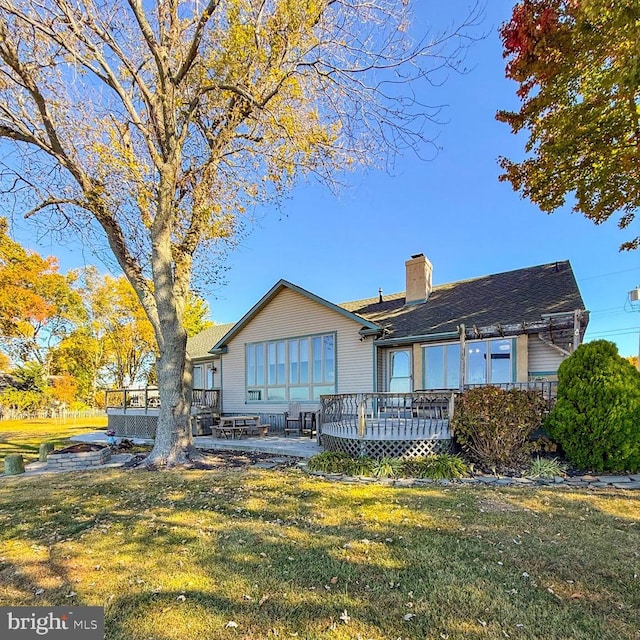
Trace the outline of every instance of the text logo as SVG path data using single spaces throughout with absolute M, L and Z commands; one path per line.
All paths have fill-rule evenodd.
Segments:
M 17 607 L 0 607 L 0 638 L 8 640 L 32 640 L 42 638 L 49 640 L 104 640 L 104 609 L 100 607 Z

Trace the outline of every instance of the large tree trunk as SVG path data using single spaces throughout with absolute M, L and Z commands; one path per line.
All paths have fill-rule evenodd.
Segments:
M 178 261 L 176 248 L 172 246 L 171 238 L 176 171 L 167 164 L 167 173 L 162 176 L 158 196 L 158 208 L 152 231 L 152 249 L 153 297 L 157 313 L 149 315 L 155 330 L 159 353 L 156 364 L 160 403 L 158 422 L 154 446 L 146 461 L 146 466 L 163 467 L 184 464 L 194 457 L 193 443 L 190 420 L 192 389 L 192 370 L 186 351 L 187 335 L 184 325 L 184 310 L 188 293 L 190 274 L 190 260 L 185 255 Z M 179 164 L 179 154 L 176 153 L 175 167 Z
M 174 326 L 171 335 L 165 335 L 164 347 L 156 363 L 160 403 L 157 431 L 153 449 L 146 462 L 147 466 L 170 466 L 187 463 L 193 455 L 193 442 L 190 423 L 191 393 L 190 374 L 186 353 L 186 333 L 181 326 Z

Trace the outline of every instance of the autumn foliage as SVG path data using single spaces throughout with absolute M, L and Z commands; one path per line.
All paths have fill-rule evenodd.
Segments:
M 542 423 L 546 402 L 539 392 L 534 390 L 504 389 L 494 386 L 486 386 L 467 390 L 456 400 L 455 411 L 452 423 L 455 439 L 471 460 L 489 468 L 504 468 L 520 463 L 529 452 L 527 445 L 530 436 Z
M 569 201 L 575 210 L 599 225 L 617 213 L 619 228 L 630 229 L 640 202 L 640 48 L 640 8 L 637 2 L 614 3 L 601 0 L 523 0 L 514 7 L 511 18 L 500 30 L 506 62 L 506 77 L 518 83 L 517 94 L 521 101 L 520 111 L 498 111 L 497 119 L 510 125 L 513 133 L 528 132 L 529 138 L 525 146 L 526 158 L 518 162 L 502 157 L 499 162 L 504 171 L 500 179 L 510 182 L 515 190 L 550 214 Z M 622 243 L 621 249 L 636 249 L 640 244 L 640 236 L 634 235 Z

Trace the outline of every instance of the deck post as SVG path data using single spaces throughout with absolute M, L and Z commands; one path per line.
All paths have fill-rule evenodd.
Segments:
M 455 397 L 455 393 L 451 392 L 449 399 L 449 405 L 448 409 L 449 415 L 449 425 L 451 425 L 451 421 L 453 417 L 454 413 Z
M 366 399 L 363 393 L 356 396 L 357 411 L 358 421 L 358 437 L 363 439 L 365 435 L 366 423 Z
M 460 373 L 459 390 L 463 392 L 464 388 L 466 375 L 466 329 L 464 323 L 461 323 L 458 328 L 460 337 Z

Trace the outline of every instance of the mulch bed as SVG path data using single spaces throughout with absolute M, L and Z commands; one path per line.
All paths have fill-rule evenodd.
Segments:
M 105 448 L 105 445 L 88 443 L 81 443 L 77 444 L 71 445 L 62 449 L 50 451 L 50 455 L 76 453 L 85 453 L 89 452 L 98 451 Z
M 297 459 L 279 455 L 251 452 L 240 452 L 221 450 L 202 450 L 198 449 L 198 459 L 184 466 L 189 469 L 208 470 L 242 469 L 260 463 L 268 463 L 273 461 L 277 461 L 278 468 L 290 467 L 296 465 Z M 133 456 L 124 466 L 124 468 L 135 468 L 141 465 L 144 461 L 148 454 L 146 453 L 140 453 Z

